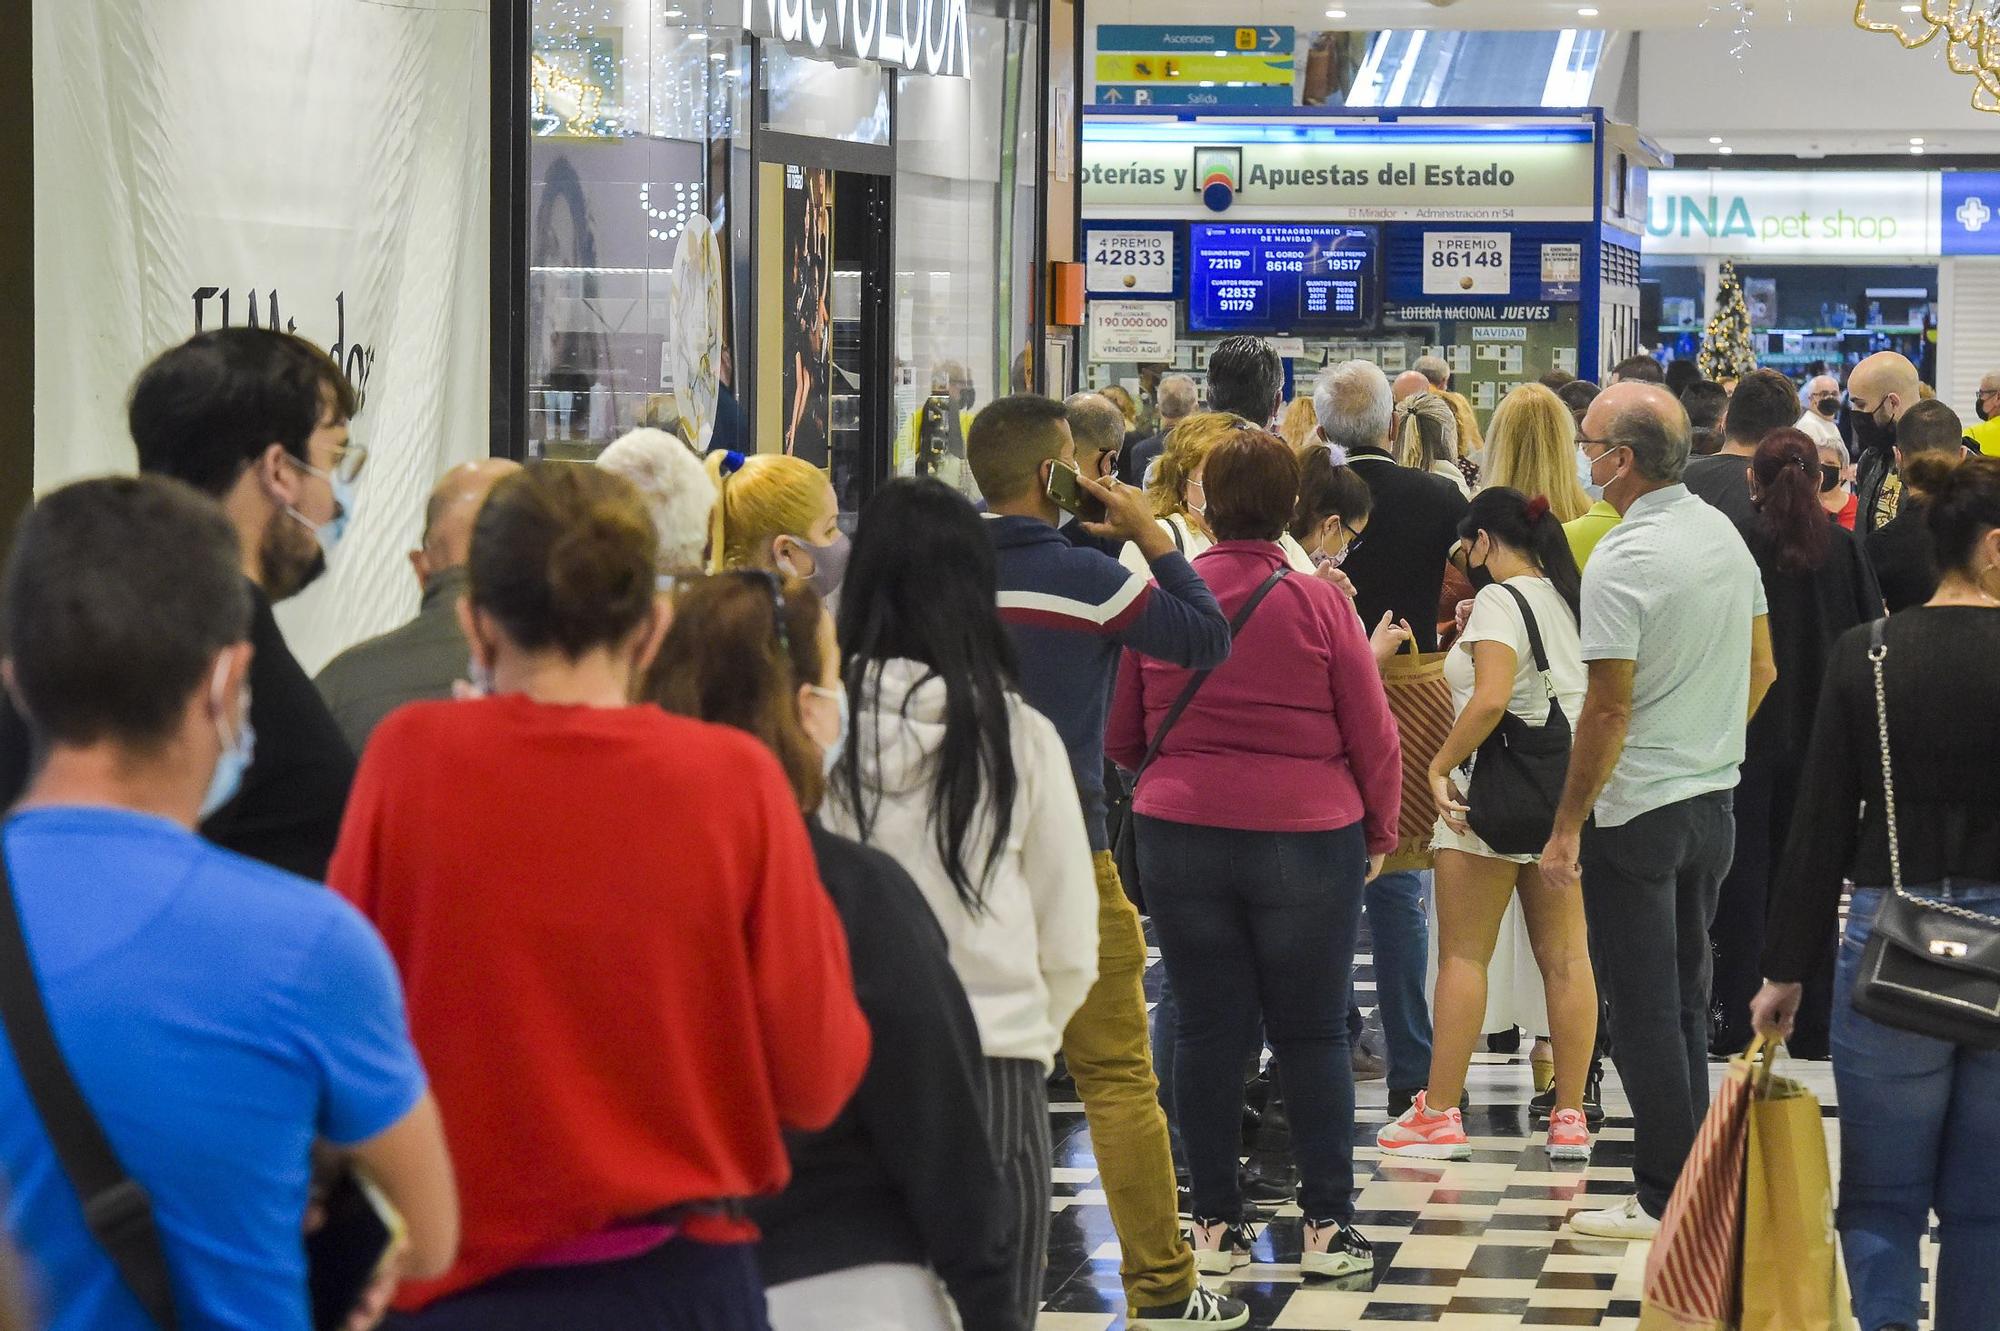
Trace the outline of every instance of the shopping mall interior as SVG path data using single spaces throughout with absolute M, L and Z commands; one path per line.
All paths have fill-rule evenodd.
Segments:
M 0 537 L 15 550 L 0 598 L 0 1017 L 0 1331 L 196 1326 L 884 1331 L 1198 1331 L 1199 1327 L 1836 1331 L 2000 1328 L 2000 886 L 2000 815 L 1987 792 L 2000 697 L 2000 0 L 708 0 L 7 0 L 0 8 L 0 193 L 24 201 L 0 246 Z M 1291 613 L 1304 676 L 1255 619 Z M 317 882 L 309 919 L 274 903 L 289 876 Z

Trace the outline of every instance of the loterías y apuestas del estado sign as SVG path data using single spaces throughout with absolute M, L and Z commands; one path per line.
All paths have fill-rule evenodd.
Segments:
M 851 56 L 900 67 L 913 72 L 946 77 L 969 77 L 970 55 L 966 0 L 744 0 L 742 26 L 757 35 L 812 49 L 817 54 Z

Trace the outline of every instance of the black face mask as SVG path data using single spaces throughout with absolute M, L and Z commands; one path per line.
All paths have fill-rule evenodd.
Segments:
M 1852 425 L 1855 441 L 1861 451 L 1873 451 L 1886 452 L 1894 448 L 1896 438 L 1895 426 L 1885 426 L 1876 420 L 1873 413 L 1852 412 Z
M 1825 398 L 1815 404 L 1815 408 L 1819 414 L 1828 419 L 1833 419 L 1838 415 L 1840 408 L 1838 398 Z
M 1838 487 L 1841 481 L 1842 468 L 1832 465 L 1822 464 L 1821 470 L 1822 474 L 1820 488 L 1821 493 L 1829 493 Z
M 1472 565 L 1468 558 L 1465 571 L 1471 586 L 1477 592 L 1495 584 L 1496 580 L 1486 564 Z
M 1981 395 L 1976 402 L 1976 411 L 1979 418 L 1982 422 L 1992 419 L 1992 415 L 1987 406 L 1985 396 Z

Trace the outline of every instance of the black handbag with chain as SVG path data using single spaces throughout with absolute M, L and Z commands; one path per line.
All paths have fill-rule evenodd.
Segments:
M 1131 812 L 1131 801 L 1135 797 L 1139 778 L 1158 755 L 1167 736 L 1212 672 L 1213 668 L 1196 672 L 1172 705 L 1156 731 L 1138 768 L 1132 775 L 1130 790 L 1125 799 L 1122 819 L 1118 822 L 1113 844 L 1113 854 L 1125 895 L 1143 913 L 1146 909 L 1138 868 L 1136 840 L 1136 819 Z M 1232 642 L 1267 595 L 1291 570 L 1282 562 L 1252 593 L 1230 624 Z
M 1885 619 L 1873 621 L 1869 658 L 1873 666 L 1892 890 L 1884 896 L 1864 952 L 1852 999 L 1857 1012 L 1883 1025 L 1956 1044 L 2000 1050 L 2000 920 L 1947 902 L 1916 896 L 1905 890 L 1902 876 L 1884 684 Z
M 1516 600 L 1524 621 L 1534 661 L 1548 695 L 1548 715 L 1539 727 L 1508 711 L 1476 752 L 1466 796 L 1468 826 L 1494 852 L 1505 855 L 1539 854 L 1551 837 L 1572 750 L 1572 729 L 1556 695 L 1546 651 L 1535 616 L 1524 595 L 1515 586 L 1499 585 Z

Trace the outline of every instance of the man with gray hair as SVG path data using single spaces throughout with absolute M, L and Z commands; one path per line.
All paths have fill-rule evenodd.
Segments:
M 1590 404 L 1578 441 L 1595 483 L 1623 519 L 1599 544 L 1584 572 L 1580 635 L 1589 677 L 1560 806 L 1540 867 L 1545 889 L 1564 892 L 1580 879 L 1598 981 L 1609 1001 L 1616 1062 L 1634 1112 L 1636 1193 L 1609 1210 L 1574 1214 L 1569 1223 L 1579 1234 L 1618 1239 L 1652 1239 L 1708 1107 L 1708 1020 L 1712 975 L 1709 932 L 1734 850 L 1733 798 L 1749 722 L 1775 678 L 1763 578 L 1733 522 L 1681 484 L 1691 447 L 1691 428 L 1681 403 L 1661 385 L 1627 380 L 1606 390 Z
M 1841 390 L 1838 380 L 1831 375 L 1818 375 L 1808 383 L 1805 394 L 1805 409 L 1795 427 L 1807 434 L 1818 448 L 1839 445 L 1845 453 L 1845 443 L 1837 423 L 1841 402 Z
M 1449 391 L 1452 372 L 1448 364 L 1442 357 L 1434 355 L 1425 355 L 1418 358 L 1413 367 L 1416 371 L 1423 375 L 1433 391 L 1440 393 Z
M 1074 446 L 1076 466 L 1081 475 L 1100 480 L 1111 477 L 1125 433 L 1125 419 L 1117 405 L 1096 391 L 1072 393 L 1063 403 Z
M 1436 652 L 1437 613 L 1447 561 L 1469 503 L 1458 487 L 1441 476 L 1399 465 L 1390 454 L 1394 406 L 1389 381 L 1374 363 L 1356 360 L 1328 366 L 1315 383 L 1313 398 L 1321 438 L 1345 453 L 1348 465 L 1369 487 L 1374 501 L 1366 531 L 1348 546 L 1342 569 L 1351 579 L 1364 626 L 1372 629 L 1388 618 L 1405 622 L 1421 652 Z M 1398 1116 L 1428 1081 L 1432 1030 L 1424 990 L 1428 948 L 1424 874 L 1406 871 L 1383 874 L 1370 884 L 1364 898 L 1374 943 L 1380 1013 L 1383 1024 L 1391 1117 Z M 1404 771 L 1424 771 L 1433 756 L 1404 736 Z
M 1172 374 L 1161 379 L 1156 390 L 1156 402 L 1159 415 L 1159 428 L 1156 433 L 1135 443 L 1125 450 L 1119 461 L 1118 476 L 1124 484 L 1139 486 L 1145 484 L 1152 467 L 1163 451 L 1167 435 L 1186 417 L 1195 413 L 1199 406 L 1199 392 L 1194 380 L 1185 374 Z

